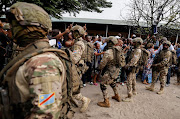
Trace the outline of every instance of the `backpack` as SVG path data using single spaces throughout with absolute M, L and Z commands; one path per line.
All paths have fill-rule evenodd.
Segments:
M 121 48 L 116 46 L 117 47 L 113 47 L 114 61 L 116 66 L 120 67 L 124 67 L 126 64 L 126 62 L 124 54 Z
M 150 57 L 150 52 L 143 48 L 141 48 L 141 56 L 138 62 L 138 66 L 141 66 L 139 67 L 147 65 L 149 57 Z
M 92 43 L 90 42 L 88 42 L 84 40 L 83 41 L 85 45 L 85 51 L 83 56 L 82 56 L 85 62 L 92 62 L 94 53 L 94 47 Z

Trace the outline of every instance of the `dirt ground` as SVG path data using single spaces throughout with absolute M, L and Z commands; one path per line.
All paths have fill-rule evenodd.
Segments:
M 113 96 L 113 92 L 110 86 L 108 86 L 108 94 L 110 101 L 110 108 L 105 108 L 97 106 L 97 102 L 102 101 L 103 101 L 103 99 L 99 84 L 98 85 L 98 86 L 86 84 L 88 85 L 86 87 L 82 89 L 82 94 L 87 97 L 91 99 L 91 102 L 87 111 L 84 113 L 77 112 L 74 117 L 74 119 L 180 119 L 180 86 L 173 85 L 176 81 L 176 77 L 171 77 L 171 84 L 169 87 L 165 87 L 165 91 L 164 94 L 160 95 L 156 94 L 160 87 L 160 82 L 158 81 L 155 86 L 155 92 L 150 92 L 152 91 L 145 90 L 145 86 L 148 86 L 141 83 L 140 79 L 138 79 L 137 84 L 137 89 L 138 93 L 137 95 L 133 97 L 133 102 L 117 102 L 111 98 Z M 126 85 L 123 86 L 119 84 L 117 88 L 119 93 L 121 97 L 121 99 L 125 98 L 127 95 L 127 89 Z

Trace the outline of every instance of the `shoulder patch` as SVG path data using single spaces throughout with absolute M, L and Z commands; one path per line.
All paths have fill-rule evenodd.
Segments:
M 39 105 L 38 103 L 39 107 L 43 105 L 49 105 L 55 102 L 55 92 L 51 92 L 53 93 L 45 94 L 40 94 L 39 97 Z

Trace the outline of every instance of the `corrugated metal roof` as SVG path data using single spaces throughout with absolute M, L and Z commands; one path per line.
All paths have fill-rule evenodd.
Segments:
M 62 19 L 57 19 L 52 17 L 52 19 L 51 17 L 52 22 L 73 22 L 88 23 L 93 23 L 102 24 L 106 24 L 121 25 L 131 25 L 127 23 L 129 22 L 127 22 L 122 20 L 113 20 L 99 19 L 85 18 L 80 18 L 66 17 L 62 17 Z

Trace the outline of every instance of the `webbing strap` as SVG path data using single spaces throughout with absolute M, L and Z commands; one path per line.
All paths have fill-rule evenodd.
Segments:
M 45 83 L 57 81 L 59 80 L 59 76 L 48 76 L 44 77 L 38 77 L 31 79 L 32 83 L 36 85 L 41 83 Z

